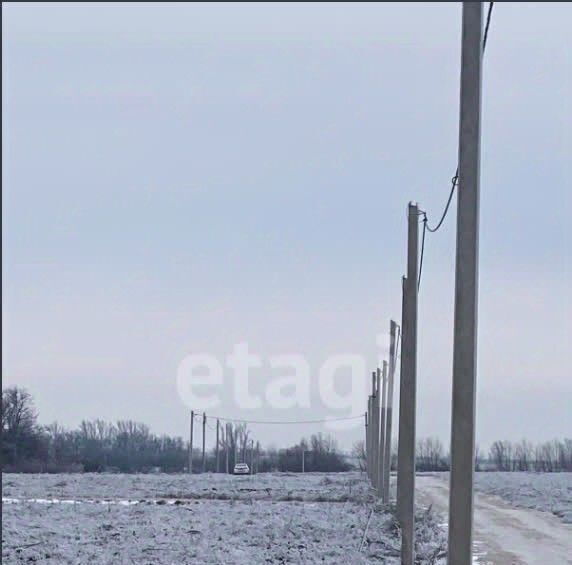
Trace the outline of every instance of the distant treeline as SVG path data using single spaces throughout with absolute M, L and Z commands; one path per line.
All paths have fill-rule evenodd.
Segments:
M 493 442 L 487 455 L 481 453 L 479 448 L 476 449 L 475 468 L 480 471 L 492 470 L 501 471 L 525 471 L 548 472 L 572 471 L 572 439 L 546 441 L 535 445 L 526 440 L 515 442 L 506 440 Z M 449 454 L 445 452 L 443 445 L 438 438 L 426 438 L 417 442 L 417 469 L 422 471 L 449 470 Z
M 572 438 L 566 438 L 562 440 L 555 440 L 545 442 L 535 445 L 526 440 L 518 442 L 504 441 L 496 441 L 492 444 L 487 462 L 497 470 L 502 471 L 530 471 L 547 472 L 572 471 Z
M 561 440 L 552 440 L 535 445 L 525 439 L 519 442 L 503 441 L 496 441 L 492 444 L 488 454 L 482 454 L 479 448 L 476 449 L 475 466 L 476 471 L 520 471 L 553 472 L 572 471 L 572 439 L 568 438 Z M 443 444 L 437 437 L 418 439 L 416 447 L 416 470 L 421 472 L 442 471 L 450 471 L 450 457 Z M 353 452 L 354 457 L 359 461 L 360 468 L 364 469 L 365 463 L 364 441 L 360 441 L 354 445 Z M 397 464 L 396 441 L 392 446 L 392 469 L 396 470 Z
M 24 389 L 12 387 L 2 391 L 2 471 L 7 472 L 98 472 L 105 471 L 128 472 L 183 472 L 188 469 L 189 444 L 180 437 L 159 436 L 152 433 L 146 425 L 128 420 L 111 423 L 100 420 L 82 422 L 78 429 L 68 430 L 55 423 L 47 426 L 40 425 L 31 395 Z M 250 431 L 245 424 L 236 425 L 229 423 L 219 429 L 218 469 L 222 472 L 232 471 L 236 462 L 246 462 L 258 472 L 273 471 L 301 471 L 304 457 L 304 471 L 321 471 L 328 472 L 345 471 L 351 468 L 331 437 L 318 434 L 287 449 L 261 449 L 260 444 L 252 440 Z M 216 449 L 210 449 L 205 455 L 205 471 L 215 471 L 217 467 Z M 202 453 L 196 444 L 193 451 L 193 472 L 202 472 Z M 214 432 L 211 428 L 209 432 L 212 439 Z

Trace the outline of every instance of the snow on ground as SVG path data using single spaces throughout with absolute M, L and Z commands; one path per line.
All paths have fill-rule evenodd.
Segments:
M 490 472 L 475 473 L 475 489 L 490 495 L 497 495 L 514 506 L 550 512 L 562 519 L 566 523 L 572 523 L 572 473 Z
M 350 499 L 355 502 L 367 502 L 371 494 L 368 483 L 357 473 L 324 474 L 320 473 L 263 473 L 256 475 L 238 476 L 212 473 L 189 475 L 181 474 L 108 474 L 86 473 L 82 474 L 5 474 L 3 482 L 3 497 L 26 498 L 51 498 L 87 501 L 91 499 L 132 501 L 166 499 L 203 499 L 242 500 L 261 499 L 290 501 L 293 497 L 300 501 L 307 500 L 342 502 Z
M 491 496 L 477 490 L 475 497 L 473 559 L 473 563 L 518 565 L 525 564 L 572 564 L 572 525 L 564 523 L 556 516 L 548 512 L 527 508 L 517 508 L 509 502 L 498 496 Z M 433 476 L 429 474 L 422 474 L 416 479 L 417 499 L 420 504 L 433 507 L 443 520 L 443 527 L 447 529 L 447 521 L 449 501 L 449 485 L 444 476 Z M 512 479 L 513 495 L 518 489 L 517 476 Z
M 382 561 L 389 564 L 399 562 L 399 533 L 391 509 L 376 503 L 368 484 L 359 473 L 324 474 L 319 473 L 297 474 L 276 473 L 242 477 L 209 474 L 201 475 L 107 475 L 103 474 L 51 475 L 3 474 L 3 562 L 80 563 L 222 563 L 226 564 L 259 563 L 369 563 Z M 435 563 L 443 556 L 444 536 L 432 513 L 420 513 L 418 523 L 420 563 Z
M 552 513 L 566 523 L 572 524 L 572 472 L 555 473 L 511 472 L 476 472 L 475 477 L 475 489 L 487 495 L 498 496 L 513 506 L 523 508 L 533 509 Z M 422 473 L 419 475 L 432 475 L 449 482 L 449 473 Z

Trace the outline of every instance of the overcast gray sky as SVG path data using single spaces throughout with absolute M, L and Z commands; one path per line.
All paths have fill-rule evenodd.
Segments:
M 3 4 L 2 70 L 3 292 L 3 380 L 31 390 L 43 421 L 75 426 L 83 418 L 144 420 L 154 431 L 185 435 L 189 416 L 176 391 L 176 366 L 187 353 L 205 351 L 223 358 L 242 340 L 265 359 L 279 353 L 301 353 L 310 360 L 313 375 L 328 354 L 354 352 L 375 360 L 375 337 L 400 315 L 400 278 L 405 268 L 406 203 L 415 199 L 434 219 L 442 209 L 456 165 L 461 3 L 423 4 L 47 4 Z M 480 306 L 477 441 L 484 445 L 497 438 L 545 440 L 572 432 L 571 289 L 572 11 L 570 4 L 496 3 L 484 67 L 483 92 Z M 455 219 L 452 212 L 442 230 L 428 239 L 420 299 L 418 435 L 449 438 Z M 240 412 L 227 396 L 217 413 L 238 417 L 315 418 L 334 414 L 315 400 L 312 410 Z M 255 436 L 267 443 L 292 442 L 320 428 L 255 428 Z M 252 382 L 256 391 L 272 376 L 266 365 Z M 337 436 L 345 447 L 364 434 L 358 429 Z

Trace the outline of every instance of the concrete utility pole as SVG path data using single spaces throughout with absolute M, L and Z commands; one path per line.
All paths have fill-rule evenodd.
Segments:
M 385 455 L 384 453 L 385 473 L 383 479 L 383 502 L 388 503 L 390 499 L 390 484 L 391 462 L 392 421 L 393 394 L 394 384 L 394 379 L 396 364 L 396 339 L 397 325 L 392 319 L 390 322 L 390 339 L 389 362 L 389 369 L 387 390 L 386 413 Z
M 373 374 L 375 381 L 374 412 L 374 430 L 373 445 L 374 467 L 374 474 L 373 485 L 376 491 L 376 495 L 380 498 L 381 494 L 379 487 L 379 479 L 381 471 L 380 448 L 380 420 L 381 398 L 381 371 L 379 366 Z
M 399 400 L 400 408 L 398 424 L 398 442 L 397 465 L 396 490 L 396 511 L 398 520 L 400 523 L 402 509 L 401 499 L 402 480 L 400 480 L 400 454 L 399 450 L 402 415 L 401 408 L 401 400 L 403 381 L 402 373 L 403 367 L 403 353 L 402 353 L 400 363 L 400 389 Z M 407 279 L 404 275 L 402 278 L 402 301 L 401 322 L 402 350 L 403 352 L 403 338 L 406 322 L 406 311 L 407 307 L 406 300 L 406 295 Z
M 193 458 L 193 442 L 194 420 L 194 411 L 191 411 L 190 428 L 189 451 L 189 461 L 188 466 L 189 470 L 189 474 L 192 474 Z
M 377 370 L 372 373 L 372 416 L 371 439 L 371 456 L 372 475 L 371 480 L 373 488 L 377 488 L 377 482 L 376 482 L 378 466 L 378 459 L 377 455 L 378 443 L 377 439 L 379 436 L 379 407 L 377 401 Z
M 372 485 L 376 491 L 376 495 L 379 495 L 378 487 L 379 465 L 379 426 L 380 420 L 379 416 L 380 410 L 380 404 L 379 399 L 380 395 L 379 390 L 380 371 L 379 368 L 372 373 L 372 405 L 373 409 L 372 420 L 372 468 L 373 474 L 372 481 Z
M 373 411 L 372 408 L 372 399 L 371 394 L 368 398 L 368 408 L 367 412 L 368 418 L 366 432 L 367 430 L 366 455 L 366 463 L 367 475 L 371 482 L 372 477 L 371 462 L 371 454 L 372 416 Z
M 384 498 L 383 483 L 385 472 L 386 462 L 385 457 L 386 425 L 386 395 L 388 371 L 387 366 L 387 361 L 383 360 L 383 367 L 381 379 L 381 421 L 380 426 L 379 449 L 380 472 L 378 478 L 378 493 L 383 502 L 387 502 Z
M 229 425 L 227 422 L 226 426 L 225 441 L 225 448 L 226 470 L 226 474 L 229 474 L 229 444 L 230 438 L 229 429 Z
M 366 474 L 368 470 L 367 465 L 367 460 L 368 456 L 367 452 L 368 438 L 368 416 L 369 412 L 368 411 L 364 414 L 365 424 L 365 439 L 364 448 L 365 456 L 365 460 Z
M 416 398 L 417 324 L 418 270 L 418 236 L 419 212 L 416 203 L 410 203 L 408 209 L 408 242 L 407 275 L 405 286 L 405 314 L 403 322 L 402 352 L 400 394 L 400 410 L 398 460 L 399 518 L 402 532 L 401 565 L 413 565 L 414 561 L 415 459 Z
M 371 397 L 368 395 L 367 416 L 366 431 L 367 435 L 366 440 L 366 471 L 369 479 L 371 473 L 370 460 L 371 453 L 370 446 L 371 412 Z
M 219 420 L 217 417 L 216 426 L 216 473 L 219 473 Z
M 477 343 L 479 203 L 480 181 L 480 133 L 482 34 L 483 12 L 481 2 L 463 2 L 459 145 L 459 171 L 457 223 L 454 334 L 451 454 L 448 564 L 453 565 L 464 565 L 472 562 L 473 495 L 475 436 L 476 349 Z
M 205 449 L 206 427 L 206 413 L 203 412 L 202 433 L 202 473 L 205 473 L 206 469 L 206 453 Z

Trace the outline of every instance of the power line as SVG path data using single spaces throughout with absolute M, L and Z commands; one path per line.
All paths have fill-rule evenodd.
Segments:
M 456 188 L 458 184 L 458 167 L 455 174 L 451 180 L 451 187 L 449 195 L 444 210 L 440 219 L 436 226 L 432 228 L 426 223 L 428 222 L 427 213 L 423 212 L 425 219 L 425 223 L 428 231 L 433 233 L 439 230 L 443 223 L 448 213 L 449 208 Z
M 486 23 L 485 28 L 483 42 L 483 54 L 484 52 L 486 47 L 489 30 L 490 25 L 491 21 L 493 6 L 494 6 L 494 2 L 490 2 L 488 10 Z
M 458 184 L 458 176 L 459 170 L 457 166 L 455 174 L 452 178 L 451 182 L 452 184 L 448 199 L 440 220 L 434 228 L 430 227 L 427 223 L 427 230 L 432 233 L 438 231 L 442 224 L 448 212 L 453 195 Z M 486 47 L 490 27 L 494 2 L 490 2 L 489 5 L 484 33 L 482 50 L 484 55 Z
M 420 258 L 418 278 L 417 285 L 417 290 L 419 291 L 421 279 L 423 264 L 424 255 L 425 241 L 427 226 L 427 218 L 425 214 L 423 221 L 423 225 L 422 238 Z
M 213 415 L 209 416 L 207 414 L 207 418 L 213 418 L 218 419 L 221 421 L 238 423 L 255 424 L 284 425 L 311 424 L 316 424 L 348 420 L 362 419 L 364 415 L 363 413 L 356 416 L 310 420 L 281 421 L 263 420 L 251 420 L 227 418 Z
M 436 226 L 434 227 L 429 226 L 426 212 L 421 213 L 424 217 L 423 222 L 423 228 L 419 272 L 417 284 L 419 290 L 420 286 L 424 254 L 425 240 L 426 231 L 433 233 L 437 232 L 442 225 L 448 213 L 455 190 L 458 185 L 459 175 L 459 168 L 457 167 L 455 174 L 451 180 L 451 187 L 447 201 L 440 219 Z M 492 17 L 494 2 L 489 2 L 489 4 L 482 45 L 482 51 L 484 56 Z
M 206 424 L 208 426 L 206 427 L 212 431 L 216 431 L 216 428 L 208 423 L 208 418 Z

